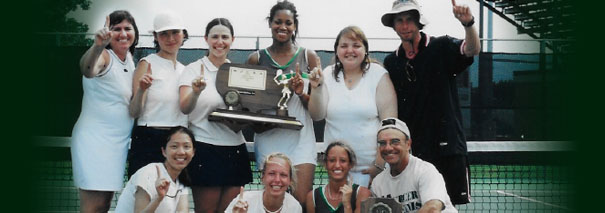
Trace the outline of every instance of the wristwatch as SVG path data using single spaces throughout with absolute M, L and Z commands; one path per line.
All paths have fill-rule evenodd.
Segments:
M 471 20 L 472 21 L 470 21 L 465 24 L 466 23 L 460 23 L 465 27 L 470 27 L 475 23 L 474 16 L 473 16 Z

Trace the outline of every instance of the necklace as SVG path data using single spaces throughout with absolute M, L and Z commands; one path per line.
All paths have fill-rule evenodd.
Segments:
M 334 198 L 332 197 L 331 192 L 331 191 L 328 185 L 329 185 L 329 183 L 325 186 L 325 190 L 328 192 L 326 193 L 329 200 L 334 200 L 332 201 L 340 200 L 342 199 L 342 195 L 338 196 L 340 197 Z
M 278 209 L 275 211 L 271 211 L 267 209 L 264 205 L 263 203 L 263 208 L 266 213 L 276 213 L 280 212 L 283 208 L 284 204 L 283 206 L 283 202 L 282 204 L 279 209 Z

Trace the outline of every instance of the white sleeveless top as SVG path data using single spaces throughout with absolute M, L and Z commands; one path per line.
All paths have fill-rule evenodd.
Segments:
M 129 212 L 134 212 L 136 200 L 135 195 L 139 186 L 152 200 L 157 199 L 158 195 L 157 191 L 155 187 L 155 183 L 158 178 L 156 166 L 160 167 L 160 177 L 169 180 L 169 186 L 167 194 L 160 203 L 154 212 L 176 212 L 178 209 L 178 205 L 181 199 L 188 199 L 190 187 L 186 187 L 177 180 L 173 181 L 170 176 L 163 163 L 151 163 L 138 170 L 130 179 L 122 191 L 117 203 L 115 210 L 116 213 Z
M 129 52 L 125 60 L 121 61 L 112 50 L 107 50 L 110 56 L 110 61 L 108 67 L 93 78 L 82 77 L 83 95 L 81 112 L 72 132 L 72 143 L 71 150 L 74 181 L 76 187 L 88 190 L 115 191 L 122 189 L 126 161 L 131 131 L 134 120 L 130 117 L 128 109 L 129 101 L 132 94 L 132 81 L 135 68 L 132 56 Z
M 184 69 L 184 65 L 177 61 L 176 66 L 174 65 L 172 61 L 165 59 L 155 54 L 150 55 L 140 60 L 145 61 L 151 65 L 152 77 L 153 78 L 152 85 L 148 88 L 146 101 L 140 117 L 138 119 L 138 126 L 165 127 L 186 126 L 187 122 L 187 116 L 181 112 L 179 105 L 179 94 L 178 79 Z
M 203 142 L 214 145 L 225 146 L 237 146 L 245 142 L 245 140 L 241 131 L 236 133 L 220 122 L 208 121 L 208 115 L 216 109 L 226 109 L 223 99 L 216 89 L 216 81 L 218 68 L 213 65 L 207 57 L 204 57 L 188 65 L 187 65 L 179 81 L 179 87 L 186 86 L 191 87 L 191 83 L 193 80 L 201 75 L 201 66 L 204 66 L 204 76 L 207 86 L 200 94 L 195 107 L 192 112 L 188 115 L 189 127 L 192 131 L 197 141 Z
M 324 84 L 326 85 L 329 97 L 326 115 L 326 122 L 324 135 L 324 139 L 326 146 L 330 143 L 338 140 L 346 142 L 352 147 L 357 156 L 357 165 L 351 171 L 360 171 L 369 167 L 375 159 L 376 151 L 376 139 L 377 131 L 380 125 L 376 100 L 376 89 L 380 80 L 387 72 L 382 66 L 372 63 L 367 71 L 353 89 L 348 89 L 345 84 L 343 72 L 339 72 L 339 81 L 336 82 L 333 75 L 333 65 L 326 67 L 324 71 Z

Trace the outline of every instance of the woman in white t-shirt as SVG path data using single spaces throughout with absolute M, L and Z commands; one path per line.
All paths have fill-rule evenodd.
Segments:
M 72 132 L 71 151 L 74 184 L 79 189 L 80 201 L 80 211 L 85 212 L 108 212 L 114 192 L 122 188 L 130 135 L 133 123 L 133 119 L 128 115 L 128 105 L 132 90 L 132 80 L 135 67 L 132 54 L 138 41 L 139 32 L 134 19 L 128 11 L 118 10 L 107 16 L 104 28 L 96 32 L 94 43 L 80 59 L 80 68 L 82 75 L 82 85 L 84 94 L 82 100 L 82 110 Z
M 186 168 L 193 157 L 195 153 L 193 144 L 194 136 L 192 132 L 184 127 L 174 127 L 169 130 L 169 138 L 164 139 L 164 144 L 161 148 L 161 152 L 165 159 L 163 163 L 151 163 L 138 170 L 131 178 L 122 192 L 118 201 L 116 208 L 116 212 L 120 213 L 125 212 L 189 212 L 188 190 L 189 180 L 187 173 Z
M 373 63 L 369 55 L 368 41 L 361 29 L 355 26 L 349 26 L 340 31 L 334 45 L 336 56 L 336 63 L 325 68 L 323 76 L 320 71 L 312 73 L 310 78 L 312 90 L 309 106 L 309 112 L 314 120 L 326 120 L 324 139 L 327 145 L 334 141 L 347 141 L 357 155 L 358 159 L 357 165 L 350 172 L 353 178 L 353 182 L 362 186 L 368 187 L 370 179 L 383 169 L 384 162 L 376 151 L 376 132 L 380 126 L 380 119 L 397 116 L 397 105 L 395 92 L 387 71 L 379 64 Z
M 234 124 L 221 123 L 208 120 L 208 115 L 216 109 L 226 109 L 223 99 L 217 90 L 215 84 L 219 67 L 224 64 L 230 62 L 227 58 L 231 45 L 234 40 L 233 28 L 229 20 L 222 18 L 215 18 L 207 24 L 204 38 L 208 45 L 208 55 L 188 65 L 179 80 L 180 102 L 180 108 L 184 114 L 188 114 L 189 127 L 196 136 L 196 155 L 191 164 L 189 171 L 192 181 L 192 191 L 196 212 L 223 212 L 231 200 L 237 196 L 240 187 L 252 181 L 252 175 L 244 137 L 239 127 Z
M 302 213 L 302 207 L 298 201 L 293 196 L 285 191 L 290 187 L 295 187 L 296 183 L 296 175 L 294 167 L 288 157 L 281 153 L 273 153 L 268 155 L 263 161 L 263 165 L 261 173 L 261 180 L 264 186 L 264 190 L 260 191 L 253 191 L 244 193 L 243 187 L 240 188 L 240 194 L 238 198 L 233 199 L 225 211 L 227 213 L 268 213 Z
M 188 118 L 179 109 L 178 79 L 185 67 L 177 59 L 179 50 L 186 40 L 188 35 L 181 17 L 175 13 L 168 11 L 156 15 L 153 28 L 154 42 L 157 53 L 148 55 L 139 61 L 133 80 L 133 96 L 129 108 L 131 117 L 137 118 L 137 125 L 133 128 L 131 146 L 128 158 L 128 173 L 129 177 L 140 168 L 152 162 L 161 162 L 163 158 L 160 152 L 161 145 L 171 127 L 181 126 L 186 127 Z

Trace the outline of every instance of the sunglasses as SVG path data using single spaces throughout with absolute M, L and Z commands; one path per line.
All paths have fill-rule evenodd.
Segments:
M 178 189 L 174 195 L 173 196 L 169 195 L 168 196 L 168 192 L 165 196 L 171 198 L 176 198 L 178 195 L 180 191 L 181 193 L 182 189 Z
M 406 63 L 404 70 L 405 69 L 406 76 L 409 82 L 415 82 L 416 80 L 416 76 L 413 65 L 410 64 L 410 60 L 409 59 Z
M 389 119 L 385 119 L 380 122 L 382 122 L 382 126 L 391 125 L 395 125 L 396 121 L 396 120 L 392 118 L 387 118 Z

